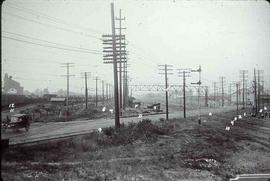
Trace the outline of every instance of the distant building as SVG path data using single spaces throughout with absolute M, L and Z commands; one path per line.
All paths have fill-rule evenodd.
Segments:
M 8 76 L 8 75 L 6 72 L 4 79 L 4 85 L 3 89 L 5 93 L 10 94 L 23 95 L 23 88 L 24 87 L 20 86 L 20 83 L 16 81 L 12 80 L 12 76 Z
M 66 105 L 66 98 L 57 97 L 53 97 L 51 98 L 50 99 L 50 103 L 54 105 L 64 105 L 62 106 Z
M 44 98 L 49 101 L 52 99 L 50 98 L 57 97 L 57 95 L 55 94 L 43 94 L 43 98 Z

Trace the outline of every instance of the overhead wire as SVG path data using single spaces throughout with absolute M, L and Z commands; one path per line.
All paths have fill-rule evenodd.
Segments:
M 59 47 L 55 46 L 47 45 L 42 44 L 29 41 L 25 40 L 23 40 L 16 38 L 5 36 L 1 36 L 4 38 L 16 41 L 25 43 L 30 44 L 37 45 L 49 48 L 53 48 L 63 50 L 77 52 L 83 53 L 96 54 L 103 54 L 101 53 L 91 52 L 89 51 L 79 50 L 67 48 Z
M 101 51 L 97 50 L 90 49 L 80 48 L 82 47 L 77 47 L 69 45 L 61 44 L 62 43 L 57 43 L 49 41 L 36 38 L 25 35 L 20 34 L 6 31 L 4 30 L 2 30 L 2 32 L 9 34 L 18 36 L 30 39 L 39 41 L 48 43 L 58 45 L 67 47 L 72 48 L 78 49 L 86 51 L 94 52 L 99 53 L 101 53 Z
M 82 36 L 84 36 L 92 38 L 99 40 L 100 40 L 102 39 L 98 37 L 93 35 L 88 35 L 90 34 L 76 31 L 70 29 L 57 26 L 56 26 L 46 23 L 38 21 L 24 17 L 10 13 L 6 12 L 4 12 L 4 15 L 8 15 L 14 17 L 27 21 L 39 24 L 44 26 L 47 27 L 49 26 L 59 30 L 65 31 L 81 35 Z
M 97 30 L 91 29 L 93 28 L 84 27 L 80 25 L 71 23 L 48 15 L 47 14 L 35 11 L 33 9 L 25 8 L 20 7 L 14 4 L 9 2 L 7 5 L 7 6 L 18 10 L 30 14 L 37 16 L 39 19 L 40 17 L 56 23 L 61 24 L 66 26 L 75 27 L 77 29 L 84 29 L 84 30 L 93 32 L 99 34 L 103 34 L 103 32 Z

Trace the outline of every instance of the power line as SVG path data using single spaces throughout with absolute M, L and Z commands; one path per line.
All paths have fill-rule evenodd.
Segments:
M 65 28 L 56 26 L 46 23 L 45 23 L 38 21 L 27 18 L 17 15 L 10 13 L 5 12 L 5 14 L 10 16 L 18 18 L 29 22 L 36 23 L 40 25 L 42 25 L 46 27 L 50 26 L 50 27 L 60 30 L 73 33 L 83 36 L 89 37 L 92 38 L 99 40 L 101 39 L 95 36 L 91 35 L 88 35 L 90 34 L 80 32 Z
M 25 40 L 23 40 L 19 39 L 6 36 L 1 36 L 4 38 L 16 41 L 30 44 L 37 45 L 49 48 L 53 48 L 63 50 L 76 52 L 85 53 L 94 54 L 98 54 L 98 55 L 102 53 L 89 52 L 89 51 L 78 50 L 66 48 L 59 47 L 48 45 L 46 45 L 42 44 L 29 41 Z
M 39 41 L 53 44 L 67 47 L 72 48 L 73 48 L 81 50 L 95 52 L 97 53 L 101 53 L 101 51 L 91 49 L 87 49 L 79 47 L 71 46 L 72 45 L 67 45 L 59 43 L 57 43 L 49 41 L 36 38 L 29 36 L 16 33 L 5 31 L 2 30 L 2 32 L 9 34 L 10 34 L 26 38 Z
M 102 34 L 103 32 L 96 30 L 93 29 L 88 27 L 84 27 L 80 25 L 71 23 L 48 15 L 44 13 L 38 12 L 28 8 L 22 8 L 14 4 L 10 3 L 9 2 L 8 7 L 19 10 L 19 11 L 33 15 L 34 15 L 38 18 L 42 18 L 50 21 L 57 24 L 57 23 L 60 24 L 67 26 L 72 27 L 76 29 L 80 29 L 85 31 L 89 31 L 93 32 L 97 34 Z M 12 6 L 9 5 L 11 4 Z

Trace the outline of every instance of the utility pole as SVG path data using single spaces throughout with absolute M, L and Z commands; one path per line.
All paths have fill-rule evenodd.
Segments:
M 222 107 L 224 107 L 224 87 L 225 77 L 223 76 L 220 77 L 221 87 L 222 101 Z
M 257 78 L 257 85 L 258 83 L 257 88 L 257 92 L 258 96 L 257 100 L 258 104 L 258 110 L 262 109 L 261 108 L 261 98 L 262 86 L 262 82 L 263 76 L 261 75 L 265 72 L 262 70 L 257 70 L 257 75 L 258 73 Z
M 198 94 L 199 108 L 199 116 L 198 123 L 201 124 L 201 110 L 200 99 L 200 95 L 201 81 L 201 71 L 202 73 L 201 65 L 198 66 L 200 67 L 196 70 L 191 70 L 191 72 L 198 72 L 199 74 L 199 81 L 195 83 L 190 83 L 193 84 L 197 84 L 198 86 Z
M 214 100 L 216 106 L 216 104 L 218 99 L 217 98 L 217 82 L 213 82 L 214 94 Z
M 65 66 L 61 66 L 67 68 L 67 75 L 61 75 L 67 77 L 67 89 L 66 100 L 67 112 L 67 116 L 69 113 L 69 77 L 74 76 L 76 75 L 70 75 L 69 73 L 69 69 L 70 67 L 74 67 L 74 63 L 60 63 L 64 65 Z
M 183 110 L 184 118 L 186 118 L 186 89 L 185 91 L 186 85 L 186 77 L 190 77 L 190 76 L 189 74 L 191 69 L 178 69 L 179 77 L 183 77 Z
M 242 108 L 245 109 L 245 84 L 246 78 L 248 71 L 246 70 L 240 70 L 240 78 L 242 78 Z
M 102 35 L 103 41 L 103 45 L 108 45 L 105 47 L 103 47 L 103 52 L 105 53 L 103 56 L 104 63 L 108 63 L 113 64 L 114 85 L 114 92 L 115 112 L 115 128 L 119 128 L 120 126 L 119 105 L 119 100 L 118 79 L 118 75 L 117 68 L 119 63 L 122 63 L 126 61 L 126 50 L 123 50 L 123 49 L 125 45 L 123 45 L 122 40 L 125 40 L 125 35 L 116 35 L 115 30 L 115 22 L 114 9 L 114 5 L 115 4 L 111 3 L 111 16 L 112 34 L 110 35 Z M 120 88 L 121 90 L 121 85 Z
M 108 93 L 108 83 L 106 83 L 106 101 L 108 102 L 109 97 L 107 96 L 109 96 Z
M 105 100 L 104 89 L 104 80 L 102 80 L 102 95 L 103 105 Z
M 206 86 L 205 89 L 205 107 L 208 107 L 208 86 Z
M 80 76 L 84 76 L 85 82 L 85 100 L 86 110 L 88 107 L 88 91 L 87 84 L 88 76 L 90 76 L 91 72 L 84 72 L 80 74 L 82 75 Z
M 168 77 L 167 79 L 168 74 L 170 75 L 173 73 L 168 73 L 168 71 L 172 71 L 174 69 L 168 69 L 168 67 L 172 67 L 172 65 L 169 65 L 166 64 L 162 65 L 157 65 L 160 67 L 164 67 L 164 69 L 159 69 L 160 71 L 164 71 L 164 73 L 158 73 L 160 74 L 164 74 L 165 76 L 165 88 L 166 104 L 166 120 L 167 120 L 169 119 L 168 114 L 169 114 L 168 109 L 168 90 L 169 92 L 168 87 Z
M 229 87 L 229 97 L 230 95 L 229 99 L 229 103 L 231 106 L 232 102 L 232 91 L 231 90 L 232 84 L 230 82 Z
M 237 81 L 236 86 L 236 95 L 237 109 L 237 114 L 239 114 L 239 106 L 238 108 L 239 102 L 239 97 L 238 99 L 239 91 L 239 84 Z
M 256 70 L 254 67 L 254 98 L 255 110 L 256 116 L 258 112 L 258 108 L 257 95 L 257 85 L 256 74 Z
M 124 81 L 123 86 L 123 95 L 124 93 L 123 98 L 123 109 L 125 110 L 127 105 L 128 97 L 128 84 L 127 71 L 128 73 L 127 69 L 128 65 L 127 62 L 128 58 L 126 57 L 127 59 L 125 63 L 124 64 L 124 74 L 123 83 Z
M 96 101 L 96 108 L 98 105 L 98 80 L 101 80 L 96 76 L 93 80 L 97 81 L 96 82 L 96 96 L 95 101 L 96 99 L 95 103 Z
M 123 62 L 125 64 L 123 65 L 122 66 L 122 60 L 126 60 L 127 59 L 122 59 L 122 57 L 123 57 L 121 53 L 120 53 L 119 58 L 120 59 L 119 66 L 119 90 L 120 94 L 119 99 L 120 97 L 119 101 L 120 105 L 120 114 L 122 117 L 123 107 L 123 88 L 124 90 L 123 81 L 123 74 L 122 76 L 123 70 L 121 69 L 125 68 L 125 65 L 126 61 Z M 123 28 L 122 25 L 122 21 L 126 20 L 125 19 L 125 18 L 126 17 L 122 18 L 121 9 L 119 11 L 119 18 L 117 18 L 115 19 L 119 21 L 119 28 L 115 28 L 119 30 L 119 36 L 121 37 L 122 33 L 122 30 L 127 28 Z M 120 52 L 121 52 L 124 47 L 125 50 L 125 42 L 122 42 L 122 39 L 120 38 L 119 43 L 120 46 L 119 47 Z

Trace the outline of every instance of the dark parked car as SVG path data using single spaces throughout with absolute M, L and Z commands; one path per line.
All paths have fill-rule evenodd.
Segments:
M 27 132 L 29 130 L 30 126 L 31 115 L 27 114 L 14 114 L 16 115 L 12 115 L 10 119 L 8 117 L 6 121 L 2 123 L 2 127 L 4 130 L 5 131 L 7 129 L 14 129 L 25 128 Z

